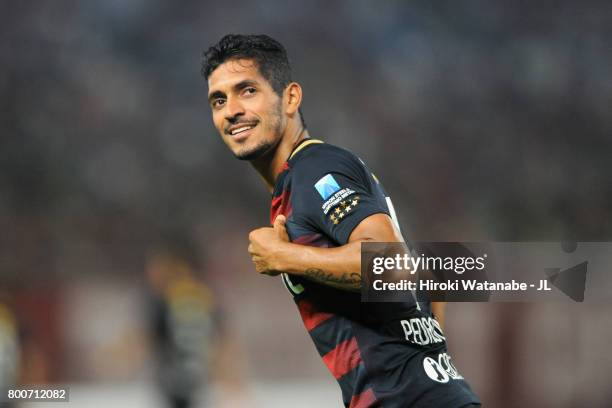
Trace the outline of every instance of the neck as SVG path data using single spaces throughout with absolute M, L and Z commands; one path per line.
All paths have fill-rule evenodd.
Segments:
M 278 176 L 282 171 L 282 167 L 295 147 L 303 140 L 309 138 L 308 132 L 300 123 L 298 126 L 287 128 L 279 143 L 273 151 L 251 162 L 251 163 L 263 180 L 269 192 L 273 192 L 275 183 Z

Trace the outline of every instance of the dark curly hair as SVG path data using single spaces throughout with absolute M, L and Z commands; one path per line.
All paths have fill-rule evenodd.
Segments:
M 207 80 L 214 70 L 228 60 L 246 58 L 253 60 L 262 76 L 268 81 L 275 92 L 280 96 L 288 85 L 292 82 L 291 68 L 285 48 L 276 40 L 266 35 L 254 35 L 228 34 L 217 43 L 204 52 L 201 70 L 202 76 Z M 303 114 L 300 108 L 299 112 L 302 125 L 306 127 Z

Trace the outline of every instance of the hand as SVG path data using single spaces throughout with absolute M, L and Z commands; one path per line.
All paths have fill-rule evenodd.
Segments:
M 257 272 L 265 275 L 275 276 L 283 272 L 281 258 L 283 246 L 290 241 L 285 227 L 286 219 L 284 215 L 278 215 L 274 221 L 273 227 L 266 227 L 253 230 L 249 235 L 250 244 L 248 250 L 251 256 Z

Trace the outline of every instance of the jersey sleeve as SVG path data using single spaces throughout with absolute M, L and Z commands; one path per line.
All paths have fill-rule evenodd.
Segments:
M 363 220 L 371 215 L 379 213 L 390 214 L 383 189 L 375 177 L 359 159 L 347 151 L 339 150 L 308 157 L 301 161 L 295 171 L 294 182 L 292 186 L 293 215 L 302 222 L 309 225 L 318 232 L 325 234 L 340 245 L 346 244 L 354 228 Z

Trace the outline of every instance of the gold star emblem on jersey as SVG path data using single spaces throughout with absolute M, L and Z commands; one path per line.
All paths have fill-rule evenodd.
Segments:
M 351 211 L 355 209 L 359 203 L 360 199 L 359 195 L 346 200 L 341 201 L 334 210 L 330 213 L 329 217 L 330 221 L 332 221 L 335 226 L 344 219 Z

